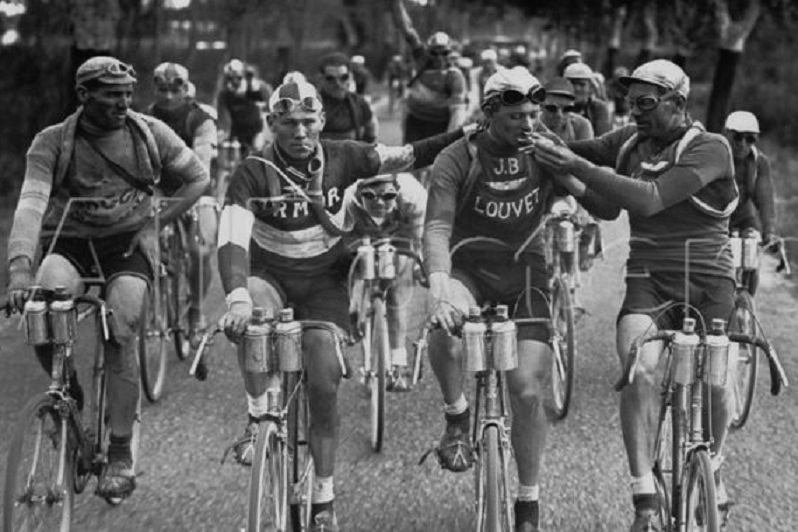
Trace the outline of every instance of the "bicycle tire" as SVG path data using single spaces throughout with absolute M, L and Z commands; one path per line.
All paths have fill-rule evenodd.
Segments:
M 672 426 L 671 407 L 665 400 L 660 409 L 659 423 L 654 444 L 653 470 L 656 492 L 658 499 L 658 516 L 659 528 L 664 532 L 672 530 L 672 520 L 673 510 L 671 503 L 673 466 L 672 461 Z
M 480 446 L 478 461 L 482 462 L 481 471 L 476 481 L 482 486 L 477 488 L 478 492 L 483 494 L 483 504 L 477 506 L 482 508 L 478 516 L 478 531 L 483 532 L 500 532 L 504 530 L 502 524 L 503 520 L 502 495 L 502 483 L 500 478 L 502 469 L 499 447 L 499 439 L 498 428 L 494 425 L 487 425 L 483 431 Z
M 273 422 L 268 421 L 261 423 L 256 443 L 256 448 L 251 470 L 249 489 L 247 532 L 286 531 L 287 507 L 287 463 L 285 453 L 285 444 L 279 437 L 277 425 Z
M 734 408 L 730 425 L 732 429 L 740 429 L 745 425 L 750 415 L 755 399 L 760 354 L 760 350 L 755 346 L 739 345 L 737 363 L 734 378 L 733 394 Z M 739 332 L 755 337 L 757 333 L 756 314 L 755 302 L 749 293 L 741 289 L 736 296 L 734 309 L 729 328 L 730 332 Z
M 32 398 L 25 407 L 16 427 L 9 450 L 6 465 L 3 501 L 3 532 L 21 532 L 39 530 L 66 532 L 70 531 L 74 497 L 70 460 L 72 456 L 70 445 L 69 423 L 61 416 L 57 399 L 43 395 Z M 33 427 L 34 433 L 28 432 Z
M 371 366 L 373 377 L 370 381 L 371 421 L 371 445 L 374 452 L 381 452 L 384 442 L 385 420 L 386 382 L 387 367 L 386 369 L 386 361 L 390 353 L 390 346 L 385 303 L 381 298 L 375 298 L 373 302 L 372 327 L 372 333 Z
M 700 448 L 691 452 L 685 473 L 685 510 L 684 515 L 686 520 L 684 529 L 688 532 L 720 532 L 720 521 L 718 513 L 714 476 L 708 450 Z
M 567 282 L 563 277 L 559 275 L 554 281 L 552 289 L 550 307 L 552 336 L 550 342 L 552 349 L 552 387 L 553 411 L 556 419 L 561 420 L 567 416 L 572 398 L 575 376 L 575 364 L 576 348 L 574 315 L 572 302 Z
M 192 295 L 192 289 L 190 279 L 190 257 L 186 248 L 184 235 L 182 229 L 174 230 L 170 244 L 169 255 L 170 273 L 169 277 L 170 287 L 170 294 L 168 299 L 169 309 L 169 325 L 172 335 L 175 353 L 180 360 L 186 360 L 191 353 L 190 338 L 191 332 L 189 318 L 189 311 Z
M 291 455 L 289 477 L 290 485 L 288 489 L 290 510 L 291 528 L 292 532 L 305 532 L 309 530 L 310 524 L 312 486 L 315 475 L 314 463 L 310 450 L 308 429 L 309 425 L 309 406 L 305 395 L 304 384 L 299 383 L 299 387 L 289 408 L 289 454 Z M 301 379 L 301 373 L 287 375 L 285 390 L 293 390 L 299 379 Z
M 161 285 L 156 302 L 155 290 L 149 289 L 142 305 L 139 332 L 139 358 L 142 388 L 149 402 L 156 403 L 162 398 L 165 386 L 167 367 L 165 334 L 167 329 L 167 303 L 168 291 L 164 289 L 169 286 L 168 278 L 160 277 Z

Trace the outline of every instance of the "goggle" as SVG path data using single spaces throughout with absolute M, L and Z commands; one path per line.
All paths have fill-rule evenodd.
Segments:
M 661 101 L 675 93 L 671 92 L 667 92 L 662 95 L 648 94 L 642 95 L 634 99 L 626 97 L 626 101 L 630 109 L 636 107 L 641 111 L 646 112 L 654 110 L 661 102 Z
M 276 100 L 271 106 L 271 113 L 284 114 L 293 112 L 297 110 L 302 110 L 312 112 L 317 112 L 322 110 L 322 104 L 316 97 L 305 97 L 300 100 L 286 97 Z
M 379 197 L 384 202 L 388 202 L 396 199 L 398 193 L 394 191 L 389 191 L 378 194 L 371 190 L 366 189 L 360 192 L 362 198 L 366 200 L 371 201 L 375 200 Z
M 105 68 L 106 73 L 116 77 L 123 77 L 129 75 L 135 78 L 136 77 L 136 73 L 132 65 L 129 65 L 119 61 L 112 63 L 108 64 Z
M 433 49 L 428 52 L 432 56 L 444 57 L 448 56 L 451 52 L 450 50 L 446 49 Z
M 553 104 L 547 104 L 543 106 L 545 111 L 552 113 L 556 113 L 560 111 L 565 114 L 571 112 L 576 108 L 572 105 L 560 106 Z
M 750 133 L 746 133 L 734 132 L 733 137 L 734 141 L 740 143 L 744 141 L 750 144 L 755 144 L 758 139 L 757 135 Z
M 332 75 L 326 75 L 324 76 L 326 80 L 327 81 L 331 83 L 336 82 L 341 82 L 343 83 L 349 81 L 350 77 L 349 73 L 338 76 Z
M 535 104 L 542 104 L 546 97 L 546 93 L 544 87 L 538 86 L 533 88 L 526 94 L 520 91 L 513 89 L 504 90 L 495 95 L 490 96 L 490 98 L 497 97 L 502 104 L 506 106 L 515 106 L 520 104 L 527 100 Z
M 186 81 L 181 78 L 174 78 L 168 79 L 164 77 L 156 76 L 155 81 L 156 85 L 159 90 L 163 89 L 180 88 L 185 85 Z

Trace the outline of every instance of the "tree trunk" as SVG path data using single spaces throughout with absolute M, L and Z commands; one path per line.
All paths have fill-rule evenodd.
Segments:
M 639 52 L 635 66 L 638 66 L 649 61 L 653 58 L 653 52 L 658 41 L 657 14 L 657 6 L 655 1 L 651 0 L 647 0 L 643 7 L 642 18 L 643 16 L 644 37 L 640 52 Z
M 715 0 L 716 21 L 719 32 L 719 54 L 707 113 L 706 126 L 709 131 L 717 132 L 721 131 L 729 108 L 737 68 L 744 50 L 745 42 L 753 29 L 760 15 L 761 7 L 759 0 L 750 0 L 741 19 L 737 21 L 731 19 L 727 0 Z
M 613 9 L 611 24 L 611 31 L 603 70 L 605 78 L 609 80 L 612 78 L 616 66 L 617 58 L 621 45 L 621 40 L 623 28 L 627 13 L 626 6 L 621 5 Z

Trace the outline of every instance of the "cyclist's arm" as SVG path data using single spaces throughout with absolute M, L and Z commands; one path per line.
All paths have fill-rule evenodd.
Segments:
M 463 126 L 467 118 L 467 108 L 466 104 L 467 86 L 465 78 L 463 74 L 459 69 L 454 68 L 447 71 L 447 82 L 449 86 L 450 94 L 448 103 L 450 114 L 450 120 L 446 131 L 452 131 Z
M 757 167 L 757 174 L 753 199 L 759 215 L 764 239 L 767 241 L 769 237 L 773 235 L 776 227 L 775 194 L 770 173 L 770 164 L 768 159 L 764 155 L 760 154 L 756 161 Z
M 584 158 L 597 165 L 614 167 L 616 163 L 616 159 L 623 143 L 636 132 L 636 125 L 630 125 L 623 128 L 611 131 L 603 135 L 590 139 L 570 141 L 566 144 L 574 153 Z
M 53 188 L 53 179 L 59 152 L 60 130 L 50 127 L 36 135 L 26 155 L 26 168 L 20 196 L 18 201 L 8 242 L 8 262 L 11 269 L 22 267 L 30 268 L 33 263 L 44 217 Z
M 377 115 L 373 111 L 370 105 L 365 100 L 361 100 L 363 106 L 365 123 L 364 126 L 363 139 L 365 142 L 372 143 L 376 142 L 379 129 Z
M 424 231 L 425 216 L 428 197 L 427 191 L 423 186 L 412 174 L 402 173 L 397 176 L 397 181 L 399 185 L 399 190 L 402 200 L 400 204 L 403 210 L 402 214 L 406 217 L 408 226 L 405 230 L 407 234 L 403 235 L 413 240 L 414 249 L 420 252 L 422 248 L 422 239 Z
M 413 26 L 412 20 L 407 12 L 403 0 L 394 0 L 393 5 L 393 10 L 394 20 L 397 27 L 402 33 L 410 46 L 415 49 L 423 46 L 422 40 Z
M 608 105 L 604 101 L 593 99 L 591 101 L 592 113 L 591 115 L 593 119 L 595 135 L 600 136 L 608 132 L 612 129 L 612 123 Z
M 450 244 L 455 215 L 457 211 L 457 195 L 468 170 L 465 149 L 461 150 L 450 149 L 441 154 L 433 165 L 427 202 L 423 242 L 424 255 L 426 260 L 427 269 L 430 274 L 437 273 L 449 274 L 451 270 L 451 262 L 449 254 Z
M 252 231 L 255 219 L 253 213 L 247 204 L 247 198 L 257 197 L 258 193 L 254 186 L 254 177 L 242 164 L 235 172 L 231 178 L 221 215 L 218 234 L 218 258 L 219 272 L 228 307 L 237 302 L 252 303 L 247 287 L 247 280 L 249 273 L 249 253 Z
M 218 114 L 218 129 L 230 133 L 232 120 L 229 110 L 226 104 L 226 100 L 224 90 L 222 90 L 217 97 L 216 107 Z
M 399 147 L 391 147 L 379 144 L 375 148 L 379 158 L 379 169 L 376 173 L 388 173 L 411 169 L 416 169 L 428 166 L 434 161 L 436 156 L 447 146 L 460 138 L 464 135 L 464 127 L 453 131 L 444 133 Z
M 195 132 L 193 143 L 193 150 L 200 160 L 204 168 L 210 169 L 211 161 L 214 154 L 214 146 L 217 141 L 217 129 L 213 120 L 209 119 L 201 123 Z

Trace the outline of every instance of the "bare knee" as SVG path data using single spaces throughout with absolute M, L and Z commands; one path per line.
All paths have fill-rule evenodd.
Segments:
M 148 283 L 140 277 L 129 275 L 120 275 L 109 282 L 107 287 L 106 302 L 113 312 L 115 327 L 115 335 L 120 341 L 134 337 L 138 332 L 143 305 L 149 296 L 149 290 Z
M 310 394 L 316 398 L 330 400 L 336 396 L 342 373 L 339 360 L 340 348 L 336 337 L 331 332 L 324 330 L 308 330 L 303 335 L 303 351 L 308 369 L 308 386 Z
M 77 294 L 81 293 L 83 289 L 83 285 L 80 274 L 73 264 L 62 255 L 54 253 L 46 256 L 39 267 L 37 274 L 37 284 L 45 288 L 52 289 L 59 287 L 65 287 L 68 293 L 73 294 Z

